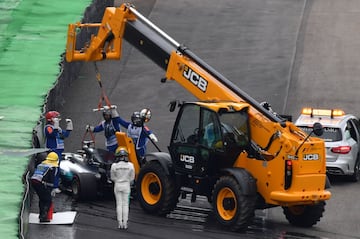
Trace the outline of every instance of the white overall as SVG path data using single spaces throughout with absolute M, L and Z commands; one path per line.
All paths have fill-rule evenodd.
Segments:
M 130 186 L 131 182 L 135 179 L 135 173 L 133 163 L 129 162 L 120 161 L 112 164 L 110 174 L 111 172 L 111 179 L 114 183 L 114 192 L 116 200 L 116 206 L 118 225 L 119 228 L 127 229 L 128 225 L 129 206 Z

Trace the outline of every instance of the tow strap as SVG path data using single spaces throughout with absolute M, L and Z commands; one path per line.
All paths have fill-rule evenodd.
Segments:
M 100 87 L 101 91 L 101 93 L 98 105 L 98 109 L 102 108 L 103 104 L 103 101 L 105 101 L 105 104 L 109 107 L 111 107 L 111 103 L 106 94 L 104 89 L 102 85 L 100 72 L 99 71 L 96 62 L 94 62 L 96 77 Z
M 99 84 L 101 91 L 101 92 L 98 104 L 98 110 L 104 109 L 103 108 L 104 105 L 103 102 L 110 108 L 111 107 L 111 103 L 105 92 L 105 90 L 102 85 L 100 72 L 99 71 L 96 62 L 94 62 L 95 71 L 96 75 L 96 78 Z M 82 143 L 86 142 L 88 143 L 93 142 L 93 146 L 95 146 L 95 137 L 94 133 L 90 130 L 86 130 L 84 134 L 82 139 Z M 86 137 L 87 139 L 90 135 L 90 142 L 86 141 Z
M 82 143 L 81 147 L 83 147 L 85 143 L 86 144 L 91 143 L 91 141 L 93 145 L 91 146 L 95 147 L 95 137 L 94 133 L 90 130 L 85 130 L 85 132 L 82 139 Z M 88 137 L 88 133 L 90 137 L 90 140 L 86 140 L 87 136 Z M 89 144 L 88 146 L 90 146 Z

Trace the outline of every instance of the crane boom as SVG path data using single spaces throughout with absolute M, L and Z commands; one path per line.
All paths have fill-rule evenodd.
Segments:
M 190 66 L 189 78 L 183 80 L 193 82 L 202 90 L 202 93 L 192 92 L 199 100 L 221 100 L 244 101 L 250 104 L 258 111 L 272 121 L 284 124 L 280 119 L 260 105 L 257 101 L 205 62 L 189 49 L 181 45 L 175 40 L 146 18 L 132 6 L 128 4 L 124 4 L 121 8 L 107 7 L 101 24 L 70 24 L 69 27 L 66 57 L 67 61 L 94 61 L 106 59 L 120 59 L 121 55 L 121 51 L 122 39 L 124 39 L 139 50 L 167 72 L 165 77 L 170 80 L 175 80 L 179 81 L 180 77 L 174 77 L 176 65 L 196 64 L 192 67 Z M 90 45 L 85 49 L 79 50 L 75 50 L 76 40 L 75 28 L 95 27 L 99 29 L 98 34 L 92 40 Z M 178 82 L 188 90 L 187 82 Z M 197 72 L 201 69 L 205 69 L 205 71 Z M 175 60 L 170 60 L 171 56 Z M 221 89 L 222 94 L 218 94 Z M 118 19 L 116 22 L 112 19 Z M 212 95 L 211 92 L 217 92 Z M 118 24 L 123 22 L 126 24 Z M 211 77 L 211 81 L 207 80 Z

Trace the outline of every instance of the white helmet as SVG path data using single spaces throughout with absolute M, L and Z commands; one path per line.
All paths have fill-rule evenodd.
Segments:
M 145 123 L 150 121 L 152 114 L 151 116 L 151 112 L 150 109 L 146 108 L 142 109 L 140 112 L 140 116 L 143 120 Z

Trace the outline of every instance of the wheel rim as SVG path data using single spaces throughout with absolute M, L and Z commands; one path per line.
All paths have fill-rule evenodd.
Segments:
M 301 205 L 299 206 L 294 206 L 288 207 L 289 211 L 294 215 L 302 215 L 304 212 L 306 206 L 305 205 Z
M 229 188 L 227 187 L 221 189 L 218 194 L 216 203 L 218 212 L 220 217 L 224 220 L 229 220 L 233 219 L 236 214 L 237 210 L 237 202 L 235 193 Z
M 141 191 L 143 199 L 148 203 L 148 204 L 153 205 L 159 202 L 160 198 L 161 198 L 162 192 L 161 182 L 158 176 L 154 173 L 150 172 L 145 175 L 142 180 L 141 185 Z

